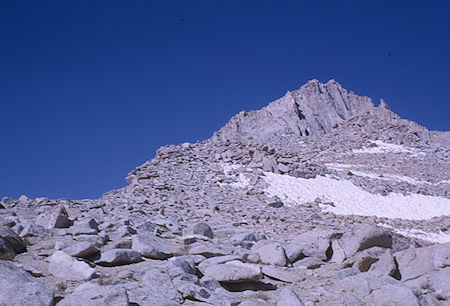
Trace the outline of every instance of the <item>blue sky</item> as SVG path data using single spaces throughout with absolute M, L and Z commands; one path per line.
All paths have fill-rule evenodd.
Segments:
M 258 109 L 290 90 L 295 90 L 312 78 L 325 82 L 333 77 L 346 88 L 375 99 L 384 98 L 392 110 L 431 129 L 450 130 L 450 1 L 214 1 L 69 1 L 16 1 L 2 0 L 0 4 L 0 197 L 7 196 L 94 198 L 109 190 L 125 186 L 125 174 L 152 157 L 160 145 L 202 140 L 210 136 L 240 110 Z

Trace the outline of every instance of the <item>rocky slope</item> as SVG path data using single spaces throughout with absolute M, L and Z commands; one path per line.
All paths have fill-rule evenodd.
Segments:
M 126 187 L 109 192 L 99 199 L 88 200 L 5 198 L 0 202 L 0 305 L 308 305 L 450 305 L 450 174 L 449 133 L 430 131 L 391 112 L 384 102 L 375 108 L 369 98 L 349 93 L 333 80 L 323 85 L 314 79 L 301 88 L 257 111 L 241 112 L 211 138 L 202 142 L 160 147 L 155 157 L 128 174 Z

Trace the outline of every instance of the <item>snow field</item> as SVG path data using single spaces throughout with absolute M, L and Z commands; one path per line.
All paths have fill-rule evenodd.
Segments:
M 269 196 L 276 196 L 290 205 L 300 205 L 304 203 L 313 201 L 318 197 L 324 202 L 333 202 L 335 207 L 328 205 L 321 205 L 322 210 L 344 215 L 352 215 L 373 216 L 389 218 L 396 218 L 414 220 L 423 220 L 432 218 L 437 216 L 450 215 L 450 200 L 442 197 L 429 196 L 417 194 L 404 196 L 398 193 L 391 193 L 386 196 L 370 193 L 345 180 L 339 180 L 328 177 L 319 176 L 313 179 L 296 178 L 291 176 L 276 174 L 269 172 L 265 172 L 263 178 L 268 185 L 265 191 Z

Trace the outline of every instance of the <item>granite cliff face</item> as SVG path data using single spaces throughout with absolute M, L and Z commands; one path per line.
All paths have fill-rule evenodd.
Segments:
M 358 96 L 352 92 L 348 92 L 332 79 L 324 85 L 316 80 L 311 80 L 298 90 L 286 93 L 286 95 L 260 110 L 247 112 L 244 111 L 235 116 L 221 129 L 214 136 L 219 139 L 246 142 L 254 140 L 259 141 L 265 141 L 276 138 L 286 138 L 306 136 L 313 136 L 320 137 L 329 132 L 340 123 L 362 112 L 372 109 L 374 106 L 370 98 Z
M 212 137 L 202 142 L 163 146 L 157 152 L 156 156 L 135 169 L 127 177 L 128 186 L 107 193 L 98 199 L 75 200 L 21 197 L 17 199 L 3 198 L 0 207 L 0 305 L 199 305 L 281 306 L 290 305 L 450 305 L 450 132 L 431 131 L 390 111 L 384 100 L 375 108 L 370 99 L 349 93 L 333 80 L 325 84 L 313 80 L 259 111 L 241 112 Z

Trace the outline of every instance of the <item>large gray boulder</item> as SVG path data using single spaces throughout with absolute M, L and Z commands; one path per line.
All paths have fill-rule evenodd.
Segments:
M 204 273 L 205 269 L 209 266 L 212 265 L 223 264 L 227 262 L 234 261 L 240 261 L 244 262 L 244 259 L 236 255 L 224 255 L 226 256 L 222 256 L 212 257 L 202 261 L 197 267 L 198 268 L 200 272 Z
M 212 239 L 214 238 L 213 230 L 212 229 L 207 223 L 203 222 L 198 222 L 200 223 L 196 223 L 188 227 L 185 231 L 185 235 L 192 235 L 190 234 L 197 235 L 201 235 L 209 238 Z
M 139 252 L 142 256 L 154 259 L 165 259 L 173 256 L 178 253 L 177 249 L 172 246 L 170 242 L 162 238 L 158 237 L 153 234 L 140 234 L 132 236 L 132 250 Z
M 77 306 L 81 305 L 92 306 L 128 306 L 129 302 L 127 292 L 123 287 L 116 285 L 101 285 L 92 282 L 88 282 L 81 285 L 76 288 L 73 293 L 66 297 L 58 303 L 58 306 Z
M 95 272 L 95 269 L 90 267 L 87 263 L 77 260 L 69 255 L 61 251 L 55 251 L 50 258 L 48 267 L 48 271 L 57 277 L 62 279 L 75 281 L 86 280 L 92 277 Z
M 276 279 L 284 282 L 291 283 L 302 281 L 306 279 L 307 273 L 305 269 L 297 268 L 287 268 L 281 267 L 265 266 L 261 268 L 264 275 L 274 279 Z
M 340 234 L 332 230 L 314 229 L 298 236 L 293 239 L 286 247 L 286 254 L 288 259 L 291 264 L 298 260 L 304 257 L 315 257 L 320 259 L 325 260 L 329 259 L 330 255 L 331 245 L 332 239 Z
M 402 251 L 394 253 L 394 256 L 398 264 L 398 266 L 401 276 L 401 281 L 406 281 L 415 279 L 424 274 L 431 271 L 450 266 L 450 242 L 445 244 L 437 245 L 421 248 L 412 248 Z
M 27 248 L 24 242 L 20 236 L 8 227 L 7 226 L 3 226 L 1 227 L 0 228 L 0 238 L 10 245 L 10 246 L 14 251 L 17 254 L 25 252 Z
M 441 299 L 450 301 L 450 243 L 440 244 L 422 248 L 414 248 L 394 253 L 394 256 L 398 264 L 399 275 L 400 275 L 402 281 L 410 287 L 420 290 L 422 288 L 427 288 Z
M 287 259 L 285 251 L 282 245 L 277 242 L 268 240 L 262 240 L 254 244 L 251 249 L 252 253 L 258 256 L 260 262 L 266 264 L 280 266 L 286 266 L 287 262 Z
M 378 277 L 367 272 L 363 272 L 356 275 L 347 277 L 342 280 L 341 285 L 344 290 L 353 293 L 364 302 L 370 305 L 408 305 L 417 306 L 419 305 L 419 301 L 412 290 L 401 282 L 389 276 L 384 276 Z
M 53 290 L 42 281 L 32 276 L 28 273 L 18 268 L 11 263 L 0 260 L 0 305 L 23 306 L 48 306 L 53 305 Z
M 208 265 L 204 270 L 204 275 L 215 279 L 220 282 L 231 282 L 229 283 L 258 280 L 262 277 L 261 268 L 257 265 L 253 264 L 243 263 L 239 261 L 233 261 L 223 264 L 216 264 Z
M 75 222 L 70 228 L 70 232 L 75 236 L 80 235 L 94 235 L 98 233 L 99 231 L 98 224 L 96 220 L 95 219 L 91 219 L 89 220 L 83 220 Z
M 130 301 L 142 306 L 162 305 L 169 305 L 167 306 L 177 305 L 183 301 L 182 295 L 174 288 L 168 267 L 164 265 L 159 265 L 157 266 L 153 266 L 143 267 L 133 274 L 133 278 L 137 280 L 135 286 L 128 289 Z
M 390 249 L 388 249 L 377 259 L 379 260 L 372 264 L 369 270 L 369 274 L 370 273 L 377 276 L 381 276 L 385 275 L 393 277 L 397 279 L 400 279 L 400 274 L 398 270 L 397 265 Z
M 291 287 L 286 287 L 281 290 L 279 295 L 278 297 L 277 306 L 304 306 L 304 304 L 293 290 Z
M 351 232 L 345 233 L 340 240 L 340 244 L 344 250 L 346 257 L 352 256 L 358 252 L 375 246 L 385 248 L 392 248 L 392 233 L 381 229 L 372 225 L 360 225 Z
M 101 258 L 95 263 L 102 266 L 117 266 L 130 264 L 139 262 L 142 260 L 141 255 L 139 252 L 126 249 L 114 249 L 101 253 Z
M 63 249 L 62 251 L 67 254 L 74 257 L 89 259 L 90 258 L 97 255 L 99 251 L 92 243 L 85 241 L 81 241 L 83 242 L 77 242 Z
M 66 209 L 62 206 L 48 213 L 43 214 L 38 217 L 36 221 L 36 224 L 38 224 L 50 229 L 55 228 L 69 228 L 73 223 L 73 221 L 69 219 Z
M 16 254 L 12 248 L 7 241 L 2 238 L 0 238 L 0 259 L 7 260 L 12 260 L 15 256 Z

